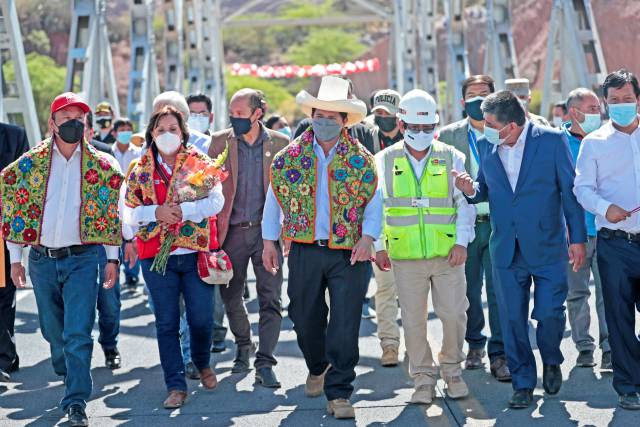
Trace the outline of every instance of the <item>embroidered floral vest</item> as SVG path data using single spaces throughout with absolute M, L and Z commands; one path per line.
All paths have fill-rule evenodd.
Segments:
M 364 209 L 376 191 L 377 181 L 374 158 L 357 140 L 350 137 L 345 129 L 337 143 L 335 155 L 328 168 L 330 207 L 330 230 L 329 247 L 333 249 L 351 249 L 361 237 Z M 310 128 L 275 156 L 271 168 L 271 185 L 284 214 L 283 235 L 285 239 L 303 243 L 311 243 L 314 239 L 315 232 L 317 177 L 316 173 L 317 161 L 313 146 L 313 132 Z
M 4 169 L 0 177 L 0 187 L 2 207 L 2 231 L 5 240 L 20 244 L 33 245 L 40 244 L 41 230 L 50 172 L 53 148 L 51 139 L 46 139 Z M 118 246 L 122 243 L 121 225 L 118 210 L 119 191 L 123 180 L 115 159 L 98 151 L 84 140 L 81 145 L 81 172 L 80 239 L 83 244 L 104 244 Z M 58 218 L 60 222 L 65 218 Z
M 148 149 L 140 159 L 127 178 L 127 189 L 125 202 L 129 207 L 134 208 L 141 206 L 158 205 L 158 199 L 154 187 L 153 179 L 155 167 L 152 150 Z M 196 251 L 208 251 L 210 242 L 210 230 L 209 217 L 200 222 L 185 221 L 178 227 L 176 239 L 171 247 L 184 248 Z M 177 156 L 174 170 L 170 180 L 166 200 L 172 200 L 179 203 L 175 195 L 176 191 L 174 178 L 180 174 L 178 172 L 190 156 L 194 156 L 200 160 L 213 163 L 210 158 L 193 148 L 181 148 Z M 162 229 L 157 222 L 152 222 L 139 228 L 136 236 L 145 243 L 159 236 L 161 245 L 167 233 L 161 233 Z

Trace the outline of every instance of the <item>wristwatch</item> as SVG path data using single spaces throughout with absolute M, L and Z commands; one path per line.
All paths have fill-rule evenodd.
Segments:
M 107 263 L 112 263 L 117 265 L 115 266 L 119 266 L 120 264 L 120 263 L 119 259 L 109 259 L 108 258 Z

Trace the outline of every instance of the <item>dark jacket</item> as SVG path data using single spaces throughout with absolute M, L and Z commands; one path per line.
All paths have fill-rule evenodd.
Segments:
M 231 128 L 220 131 L 216 132 L 212 135 L 212 139 L 208 153 L 210 157 L 214 159 L 225 150 L 227 143 L 229 147 L 229 151 L 225 166 L 226 170 L 230 173 L 229 177 L 223 182 L 224 206 L 222 210 L 217 216 L 218 243 L 222 246 L 226 237 L 229 226 L 229 222 L 236 193 L 238 174 L 242 171 L 238 171 L 238 140 Z M 268 138 L 263 143 L 263 176 L 264 191 L 266 196 L 270 181 L 270 167 L 274 156 L 281 150 L 289 144 L 289 139 L 285 134 L 265 128 L 264 129 L 267 133 Z

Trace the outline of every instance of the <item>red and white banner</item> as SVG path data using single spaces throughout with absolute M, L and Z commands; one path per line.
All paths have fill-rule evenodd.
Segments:
M 345 75 L 366 72 L 373 72 L 379 70 L 380 64 L 378 57 L 371 59 L 351 62 L 328 64 L 320 64 L 303 66 L 291 65 L 269 65 L 259 66 L 255 64 L 244 64 L 234 63 L 231 67 L 231 75 L 238 76 L 251 76 L 263 78 L 294 78 L 321 77 L 327 75 Z

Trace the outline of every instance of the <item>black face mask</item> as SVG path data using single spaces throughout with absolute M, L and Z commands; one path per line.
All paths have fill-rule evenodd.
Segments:
M 111 122 L 112 122 L 111 118 L 104 118 L 102 119 L 97 119 L 96 121 L 98 125 L 99 125 L 101 129 L 105 129 L 111 126 Z
M 238 118 L 230 116 L 230 122 L 234 132 L 235 136 L 239 136 L 243 135 L 247 133 L 251 130 L 252 123 L 250 118 Z
M 74 144 L 80 141 L 84 134 L 84 123 L 77 119 L 69 120 L 58 126 L 58 136 L 65 142 L 70 144 Z
M 384 132 L 389 132 L 393 131 L 396 127 L 397 122 L 395 117 L 391 116 L 383 116 L 375 115 L 374 120 L 375 124 Z
M 481 105 L 485 98 L 475 99 L 470 102 L 465 102 L 465 110 L 468 116 L 476 121 L 480 121 L 484 120 L 483 113 L 481 109 Z

